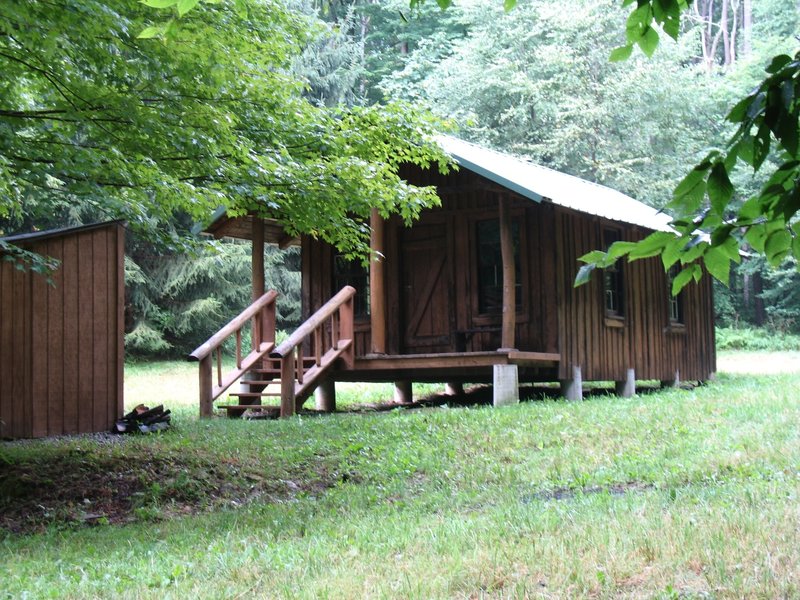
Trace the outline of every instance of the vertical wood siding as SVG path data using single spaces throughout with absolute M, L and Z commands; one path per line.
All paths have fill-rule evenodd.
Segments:
M 628 368 L 635 369 L 637 379 L 672 380 L 676 369 L 684 380 L 706 380 L 715 369 L 712 287 L 709 276 L 685 289 L 683 297 L 685 327 L 669 329 L 667 280 L 658 258 L 623 264 L 625 320 L 609 323 L 606 318 L 601 273 L 595 273 L 587 286 L 572 287 L 581 255 L 602 247 L 604 226 L 617 228 L 625 240 L 639 240 L 647 234 L 646 230 L 565 209 L 547 202 L 535 203 L 491 183 L 466 169 L 446 176 L 414 169 L 405 174 L 415 185 L 437 185 L 443 206 L 424 211 L 417 227 L 421 230 L 435 226 L 444 228 L 442 248 L 431 246 L 428 260 L 417 236 L 395 218 L 386 223 L 387 350 L 390 354 L 496 350 L 500 345 L 501 315 L 478 315 L 478 299 L 476 222 L 496 218 L 499 198 L 508 197 L 513 218 L 520 226 L 523 297 L 517 313 L 516 346 L 521 351 L 560 353 L 559 377 L 569 378 L 573 364 L 581 367 L 584 380 L 624 380 Z M 303 239 L 303 313 L 308 316 L 333 296 L 333 250 L 323 242 Z M 356 324 L 356 355 L 363 356 L 370 352 L 368 319 Z M 406 330 L 411 315 L 418 326 L 416 346 Z M 425 345 L 425 333 L 436 331 L 436 345 Z M 435 268 L 440 284 L 425 287 Z M 441 320 L 435 328 L 430 319 Z M 444 325 L 449 331 L 439 336 Z
M 118 223 L 55 234 L 19 243 L 30 250 L 59 259 L 62 265 L 53 275 L 53 285 L 48 284 L 44 277 L 18 271 L 10 263 L 0 262 L 0 365 L 4 374 L 0 379 L 0 436 L 16 438 L 91 432 L 109 429 L 123 411 L 124 230 Z
M 601 272 L 594 273 L 589 283 L 579 288 L 573 288 L 572 283 L 580 265 L 578 258 L 589 251 L 602 248 L 603 227 L 621 225 L 563 209 L 557 209 L 556 223 L 558 272 L 561 297 L 559 304 L 559 337 L 561 341 L 560 377 L 569 378 L 573 366 L 580 366 L 585 380 L 624 380 L 627 368 L 635 369 L 637 379 L 671 380 L 677 370 L 683 380 L 707 380 L 716 368 L 711 277 L 705 276 L 699 284 L 691 283 L 682 293 L 684 316 L 683 327 L 670 326 L 668 301 L 669 297 L 667 279 L 658 257 L 622 264 L 625 296 L 625 316 L 621 323 L 606 319 Z M 621 227 L 623 240 L 635 241 L 644 238 L 647 232 L 632 226 Z

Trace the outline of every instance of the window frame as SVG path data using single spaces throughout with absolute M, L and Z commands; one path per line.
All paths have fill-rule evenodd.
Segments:
M 608 326 L 617 327 L 623 326 L 627 316 L 626 279 L 623 265 L 618 259 L 614 264 L 603 269 L 601 292 L 603 313 Z M 623 239 L 621 228 L 603 226 L 602 231 L 603 248 L 607 251 L 612 244 Z M 609 307 L 609 299 L 613 305 L 615 299 L 617 308 Z
M 668 329 L 671 331 L 681 331 L 685 330 L 686 323 L 685 308 L 685 295 L 683 289 L 674 297 L 671 292 L 673 281 L 680 271 L 681 267 L 678 263 L 670 267 L 666 272 L 667 316 Z M 676 310 L 676 316 L 673 312 L 673 306 Z

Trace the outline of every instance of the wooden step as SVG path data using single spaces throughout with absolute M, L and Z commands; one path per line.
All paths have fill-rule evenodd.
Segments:
M 280 392 L 229 392 L 227 396 L 233 396 L 243 398 L 273 397 L 278 397 L 281 395 Z
M 280 384 L 280 379 L 260 380 L 247 380 L 243 379 L 239 381 L 240 384 L 255 385 L 262 385 L 266 386 L 269 385 Z

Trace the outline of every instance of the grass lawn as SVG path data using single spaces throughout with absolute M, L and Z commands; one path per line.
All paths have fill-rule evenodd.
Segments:
M 294 418 L 280 421 L 197 420 L 193 369 L 178 363 L 167 368 L 139 365 L 127 371 L 127 402 L 164 403 L 176 412 L 175 427 L 164 434 L 115 440 L 80 438 L 0 444 L 0 519 L 6 514 L 5 529 L 0 528 L 0 597 L 302 598 L 410 598 L 641 597 L 686 598 L 795 597 L 800 595 L 800 495 L 800 372 L 765 374 L 723 373 L 715 383 L 692 390 L 670 390 L 623 399 L 600 394 L 580 403 L 545 400 L 504 408 L 446 408 Z M 129 506 L 111 497 L 118 488 L 126 489 Z M 23 499 L 30 512 L 11 511 Z M 721 368 L 739 359 L 722 355 Z M 773 366 L 776 356 L 757 355 Z

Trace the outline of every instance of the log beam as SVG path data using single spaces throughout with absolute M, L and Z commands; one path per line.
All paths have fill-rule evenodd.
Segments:
M 371 252 L 369 273 L 370 291 L 371 351 L 375 354 L 386 354 L 386 305 L 385 282 L 385 224 L 377 209 L 372 208 L 370 223 L 371 230 L 370 241 Z
M 507 197 L 501 197 L 499 203 L 499 218 L 500 240 L 502 261 L 503 289 L 501 350 L 510 350 L 515 348 L 516 306 L 516 282 L 515 263 L 511 217 L 508 205 L 509 201 Z

